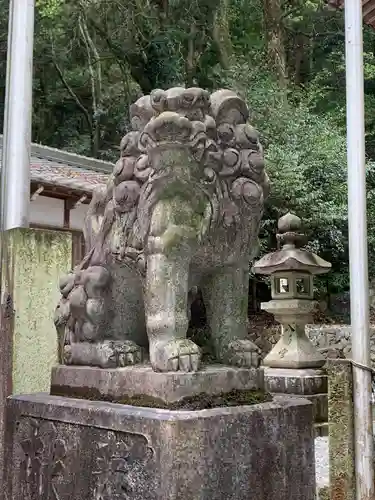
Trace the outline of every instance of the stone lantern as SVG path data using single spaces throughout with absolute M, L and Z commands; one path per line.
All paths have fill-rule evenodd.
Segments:
M 312 316 L 317 304 L 313 299 L 313 275 L 327 273 L 332 265 L 308 250 L 302 248 L 305 243 L 305 236 L 301 232 L 301 218 L 289 213 L 279 219 L 277 237 L 280 249 L 267 255 L 254 264 L 254 270 L 257 274 L 270 275 L 272 300 L 266 303 L 262 303 L 262 309 L 273 314 L 275 318 L 281 325 L 281 336 L 279 341 L 265 358 L 263 363 L 266 367 L 296 369 L 321 368 L 325 363 L 325 359 L 306 336 L 305 327 L 312 320 Z

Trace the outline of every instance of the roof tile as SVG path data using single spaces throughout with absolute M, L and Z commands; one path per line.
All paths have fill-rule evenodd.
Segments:
M 31 154 L 31 162 L 30 167 L 31 181 L 43 184 L 65 188 L 84 192 L 91 195 L 95 187 L 99 185 L 105 185 L 109 177 L 109 173 L 95 170 L 95 161 L 93 158 L 93 167 L 89 169 L 86 166 L 78 167 L 80 156 L 75 156 L 74 164 L 70 164 L 69 161 L 61 161 L 42 156 L 34 153 L 32 145 Z M 2 158 L 2 145 L 0 142 L 0 169 Z M 38 146 L 38 152 L 44 149 L 42 146 Z M 46 148 L 46 156 L 52 150 Z M 90 159 L 85 158 L 86 165 Z M 107 169 L 111 164 L 106 164 Z

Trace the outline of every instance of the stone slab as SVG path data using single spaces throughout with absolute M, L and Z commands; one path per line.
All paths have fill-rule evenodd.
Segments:
M 317 423 L 328 423 L 328 394 L 318 394 L 314 395 L 302 396 L 312 403 L 314 408 L 313 412 L 314 416 L 314 421 Z
M 239 368 L 220 365 L 211 365 L 204 367 L 199 372 L 154 372 L 150 365 L 138 365 L 121 368 L 105 369 L 93 367 L 58 365 L 52 369 L 51 384 L 51 395 L 79 397 L 90 399 L 120 402 L 128 397 L 139 395 L 145 395 L 160 399 L 166 402 L 172 402 L 201 393 L 206 393 L 211 395 L 234 390 L 264 390 L 264 374 L 262 368 L 256 369 Z
M 354 407 L 353 403 L 354 399 L 354 385 L 352 368 L 352 364 L 350 360 L 337 359 L 339 360 L 327 360 L 327 370 L 329 378 L 328 404 L 329 410 L 328 420 L 329 426 L 329 470 L 330 490 L 331 498 L 337 498 L 344 500 L 353 500 L 356 496 L 355 457 Z
M 72 266 L 72 235 L 68 232 L 40 229 L 16 228 L 4 231 L 1 235 L 5 258 L 0 264 L 2 268 L 1 277 L 1 331 L 2 345 L 0 352 L 0 484 L 2 484 L 1 472 L 4 459 L 3 455 L 4 415 L 6 399 L 10 394 L 46 391 L 49 389 L 51 368 L 58 360 L 57 338 L 53 318 L 53 313 L 59 297 L 57 285 L 60 275 Z
M 314 439 L 311 404 L 301 398 L 277 397 L 275 401 L 257 405 L 194 411 L 174 411 L 135 407 L 111 403 L 86 401 L 40 394 L 11 397 L 8 401 L 7 414 L 5 489 L 7 500 L 121 500 L 315 500 Z
M 293 397 L 306 399 L 312 403 L 313 407 L 313 416 L 315 424 L 324 424 L 328 422 L 328 394 L 315 394 L 313 395 L 307 395 L 303 396 L 299 395 L 293 395 Z M 290 394 L 286 394 L 283 396 L 291 396 Z
M 265 368 L 265 389 L 271 393 L 277 393 L 303 395 L 327 394 L 328 390 L 328 379 L 325 371 L 312 369 L 294 369 L 272 368 Z
M 318 423 L 314 425 L 315 433 L 315 437 L 328 437 L 329 431 L 328 421 L 323 423 Z

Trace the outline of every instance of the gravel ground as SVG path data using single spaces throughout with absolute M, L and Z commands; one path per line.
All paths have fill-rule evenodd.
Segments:
M 328 448 L 328 437 L 316 437 L 315 440 L 315 454 L 316 474 L 316 478 L 317 490 L 329 484 L 329 471 Z

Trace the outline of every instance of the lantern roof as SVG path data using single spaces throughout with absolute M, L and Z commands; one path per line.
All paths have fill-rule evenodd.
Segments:
M 256 262 L 253 267 L 254 272 L 258 274 L 269 275 L 278 272 L 294 271 L 310 273 L 314 275 L 327 273 L 331 268 L 331 264 L 318 256 L 302 247 L 306 242 L 306 238 L 302 231 L 302 223 L 299 217 L 290 213 L 289 212 L 278 220 L 278 232 L 277 237 L 279 250 L 266 255 Z

